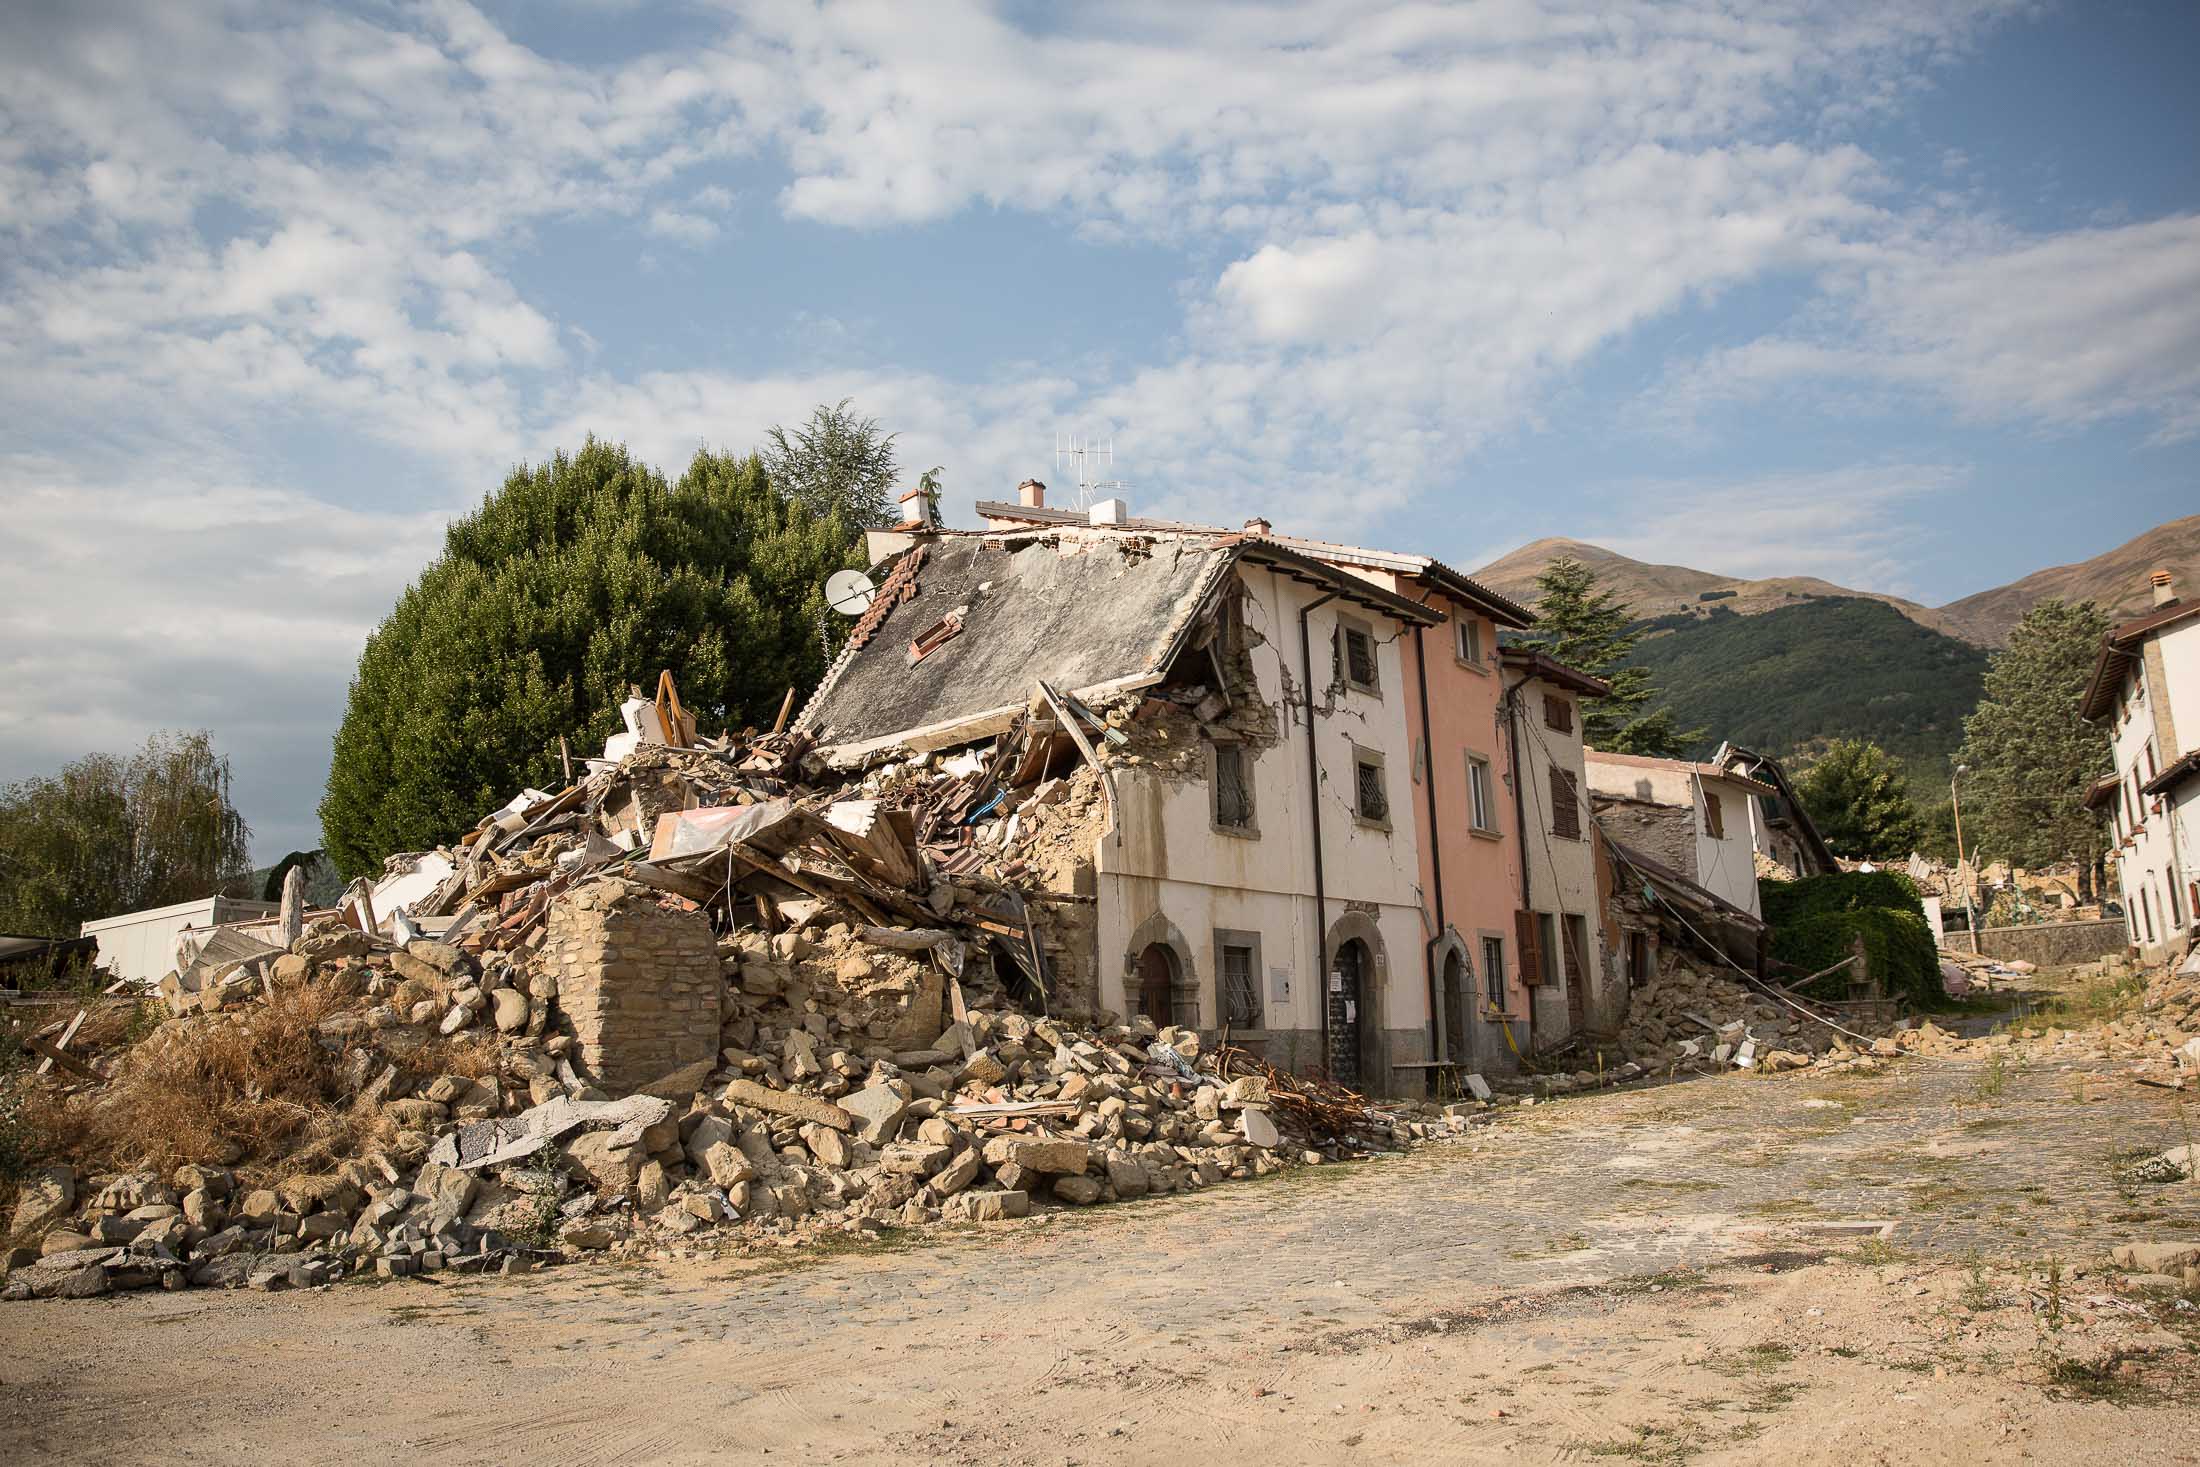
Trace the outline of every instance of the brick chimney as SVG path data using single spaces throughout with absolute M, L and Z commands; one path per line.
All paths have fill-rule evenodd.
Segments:
M 1033 508 L 1043 508 L 1046 485 L 1035 479 L 1027 479 L 1018 485 L 1019 502 L 1022 507 Z
M 2175 591 L 2171 574 L 2167 569 L 2158 569 L 2150 574 L 2153 605 L 2158 608 L 2174 605 L 2179 599 Z
M 1267 535 L 1272 533 L 1272 523 L 1264 517 L 1256 516 L 1245 521 L 1244 528 L 1247 532 L 1257 535 Z

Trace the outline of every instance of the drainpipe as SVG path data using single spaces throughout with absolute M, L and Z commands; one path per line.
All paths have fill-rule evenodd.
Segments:
M 1520 713 L 1519 694 L 1528 680 L 1524 677 L 1505 692 L 1500 702 L 1505 719 L 1512 777 L 1520 874 L 1521 910 L 1532 914 L 1531 875 L 1528 854 L 1524 796 L 1525 774 L 1522 767 L 1517 721 Z M 1535 1046 L 1535 992 L 1524 971 L 1522 975 L 1531 1052 Z M 1526 955 L 1516 953 L 1516 962 Z
M 1319 786 L 1320 776 L 1315 740 L 1315 716 L 1311 664 L 1309 614 L 1337 597 L 1334 591 L 1302 607 L 1298 617 L 1301 636 L 1302 686 L 1308 741 L 1309 807 L 1314 889 L 1317 912 L 1316 952 L 1317 961 L 1316 990 L 1321 1016 L 1323 1074 L 1329 1073 L 1330 1007 L 1328 997 L 1326 959 L 1326 902 Z
M 1437 945 L 1442 942 L 1446 924 L 1437 801 L 1434 789 L 1434 758 L 1431 716 L 1426 671 L 1426 627 L 1422 626 L 1415 629 L 1416 665 L 1425 771 L 1425 798 L 1427 810 L 1436 931 L 1424 944 L 1424 962 L 1427 975 L 1430 1010 L 1435 1028 L 1434 1058 L 1449 1060 L 1447 1026 L 1435 955 Z

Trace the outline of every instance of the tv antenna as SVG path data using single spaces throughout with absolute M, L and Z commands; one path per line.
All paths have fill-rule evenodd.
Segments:
M 1103 479 L 1097 476 L 1103 463 L 1111 471 L 1114 463 L 1112 438 L 1099 442 L 1081 434 L 1063 434 L 1058 431 L 1055 458 L 1056 470 L 1060 471 L 1066 463 L 1074 473 L 1077 484 L 1076 510 L 1088 510 L 1097 498 L 1110 497 L 1129 487 L 1125 481 L 1111 477 Z

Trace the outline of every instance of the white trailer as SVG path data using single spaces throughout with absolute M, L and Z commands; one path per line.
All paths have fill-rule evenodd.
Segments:
M 82 923 L 81 935 L 99 940 L 99 960 L 118 976 L 151 986 L 179 967 L 178 939 L 189 929 L 274 916 L 278 911 L 278 904 L 219 896 Z

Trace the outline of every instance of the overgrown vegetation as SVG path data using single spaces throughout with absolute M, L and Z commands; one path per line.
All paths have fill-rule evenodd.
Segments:
M 1760 899 L 1765 919 L 1772 929 L 1771 955 L 1777 960 L 1810 973 L 1824 969 L 1849 956 L 1860 939 L 1871 971 L 1890 994 L 1924 1006 L 1943 1000 L 1938 953 L 1916 889 L 1904 874 L 1882 871 L 1828 874 L 1791 882 L 1760 881 Z
M 859 523 L 838 506 L 820 512 L 773 484 L 759 459 L 700 451 L 676 483 L 631 458 L 623 446 L 590 439 L 578 453 L 515 469 L 478 511 L 450 525 L 443 550 L 366 642 L 335 745 L 321 816 L 328 855 L 346 876 L 376 870 L 391 852 L 424 849 L 457 836 L 456 813 L 495 808 L 524 786 L 555 786 L 562 778 L 559 737 L 569 737 L 575 759 L 623 727 L 619 709 L 633 678 L 669 668 L 687 705 L 708 728 L 769 723 L 787 689 L 813 686 L 824 667 L 822 581 L 833 570 L 858 563 Z
M 145 1004 L 111 1004 L 90 1018 L 73 1048 L 91 1053 L 139 1035 L 103 1086 L 72 1095 L 33 1093 L 22 1106 L 18 1166 L 65 1160 L 86 1172 L 148 1169 L 164 1174 L 184 1162 L 237 1166 L 248 1176 L 310 1172 L 369 1148 L 383 1123 L 378 1110 L 354 1110 L 342 1103 L 329 1055 L 316 1033 L 322 1020 L 349 1005 L 359 994 L 354 984 L 336 980 L 283 985 L 269 998 L 238 1011 L 171 1023 L 145 1033 Z M 415 1057 L 426 1072 L 476 1075 L 493 1071 L 494 1054 L 478 1039 L 440 1041 Z

